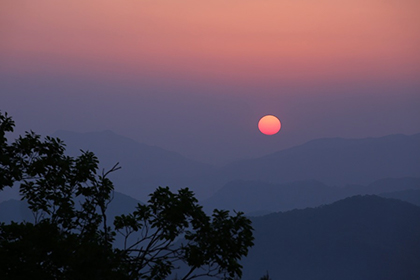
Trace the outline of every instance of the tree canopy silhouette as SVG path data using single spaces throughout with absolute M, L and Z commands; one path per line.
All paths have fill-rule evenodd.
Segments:
M 34 216 L 34 222 L 9 223 L 0 223 L 0 279 L 24 279 L 29 278 L 52 279 L 164 279 L 176 274 L 178 279 L 191 279 L 203 276 L 214 276 L 226 279 L 241 277 L 242 267 L 239 262 L 253 244 L 252 223 L 240 212 L 231 216 L 227 211 L 214 210 L 210 216 L 205 213 L 192 192 L 185 188 L 173 193 L 169 188 L 158 187 L 151 195 L 147 204 L 138 204 L 135 211 L 130 214 L 118 216 L 108 225 L 107 208 L 113 197 L 114 184 L 108 179 L 108 174 L 121 168 L 117 164 L 108 171 L 99 172 L 97 157 L 92 152 L 84 151 L 77 157 L 71 157 L 65 154 L 65 144 L 57 138 L 47 137 L 43 138 L 31 131 L 11 142 L 7 140 L 6 134 L 14 130 L 14 121 L 6 114 L 0 113 L 0 191 L 7 187 L 19 187 L 21 198 L 27 202 Z M 115 240 L 118 235 L 122 237 L 123 245 L 115 247 Z

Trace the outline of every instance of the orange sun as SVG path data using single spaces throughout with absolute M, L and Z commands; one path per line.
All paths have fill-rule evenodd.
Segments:
M 278 133 L 281 128 L 281 124 L 280 120 L 276 117 L 272 115 L 266 115 L 259 120 L 258 127 L 261 132 L 262 133 L 266 135 L 273 135 L 277 133 Z

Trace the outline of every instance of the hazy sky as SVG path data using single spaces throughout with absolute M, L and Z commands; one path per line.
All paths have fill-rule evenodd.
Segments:
M 31 129 L 44 135 L 60 129 L 84 132 L 108 129 L 142 142 L 179 152 L 188 157 L 208 162 L 222 162 L 233 159 L 261 155 L 322 137 L 370 137 L 397 133 L 412 134 L 420 131 L 420 0 L 357 0 L 347 1 L 325 0 L 227 0 L 161 0 L 113 0 L 78 0 L 66 1 L 44 0 L 3 0 L 0 4 L 0 110 L 9 112 L 16 120 L 18 132 Z M 282 122 L 282 132 L 273 136 L 263 136 L 257 129 L 258 119 L 266 114 L 275 114 Z

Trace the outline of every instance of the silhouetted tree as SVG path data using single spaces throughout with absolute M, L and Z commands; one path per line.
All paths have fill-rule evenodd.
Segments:
M 268 270 L 265 275 L 260 278 L 260 280 L 271 280 L 270 276 L 269 275 Z
M 177 278 L 185 280 L 203 276 L 218 276 L 227 279 L 241 278 L 242 270 L 239 260 L 248 253 L 248 248 L 253 245 L 251 221 L 238 212 L 231 217 L 227 211 L 215 210 L 211 216 L 206 215 L 191 191 L 183 188 L 176 193 L 171 192 L 169 188 L 159 188 L 151 195 L 147 204 L 139 204 L 133 213 L 116 217 L 113 226 L 107 224 L 106 210 L 113 197 L 113 184 L 106 176 L 120 168 L 116 165 L 107 172 L 98 172 L 98 160 L 93 153 L 81 151 L 81 155 L 75 158 L 65 155 L 65 144 L 57 138 L 47 137 L 43 140 L 33 132 L 28 132 L 11 143 L 7 142 L 6 133 L 13 131 L 14 122 L 8 115 L 0 113 L 0 190 L 19 183 L 22 200 L 26 200 L 34 215 L 34 222 L 11 223 L 11 224 L 0 223 L 0 279 L 24 279 L 28 278 L 51 279 L 165 279 L 181 266 L 189 267 L 184 275 Z M 122 248 L 115 248 L 114 243 L 116 234 L 121 234 L 125 240 Z

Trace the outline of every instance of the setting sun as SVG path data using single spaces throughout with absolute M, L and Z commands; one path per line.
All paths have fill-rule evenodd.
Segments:
M 274 135 L 274 134 L 278 133 L 281 128 L 281 123 L 279 119 L 275 116 L 271 115 L 267 115 L 263 117 L 262 117 L 259 122 L 258 125 L 259 130 L 264 134 L 267 135 Z

